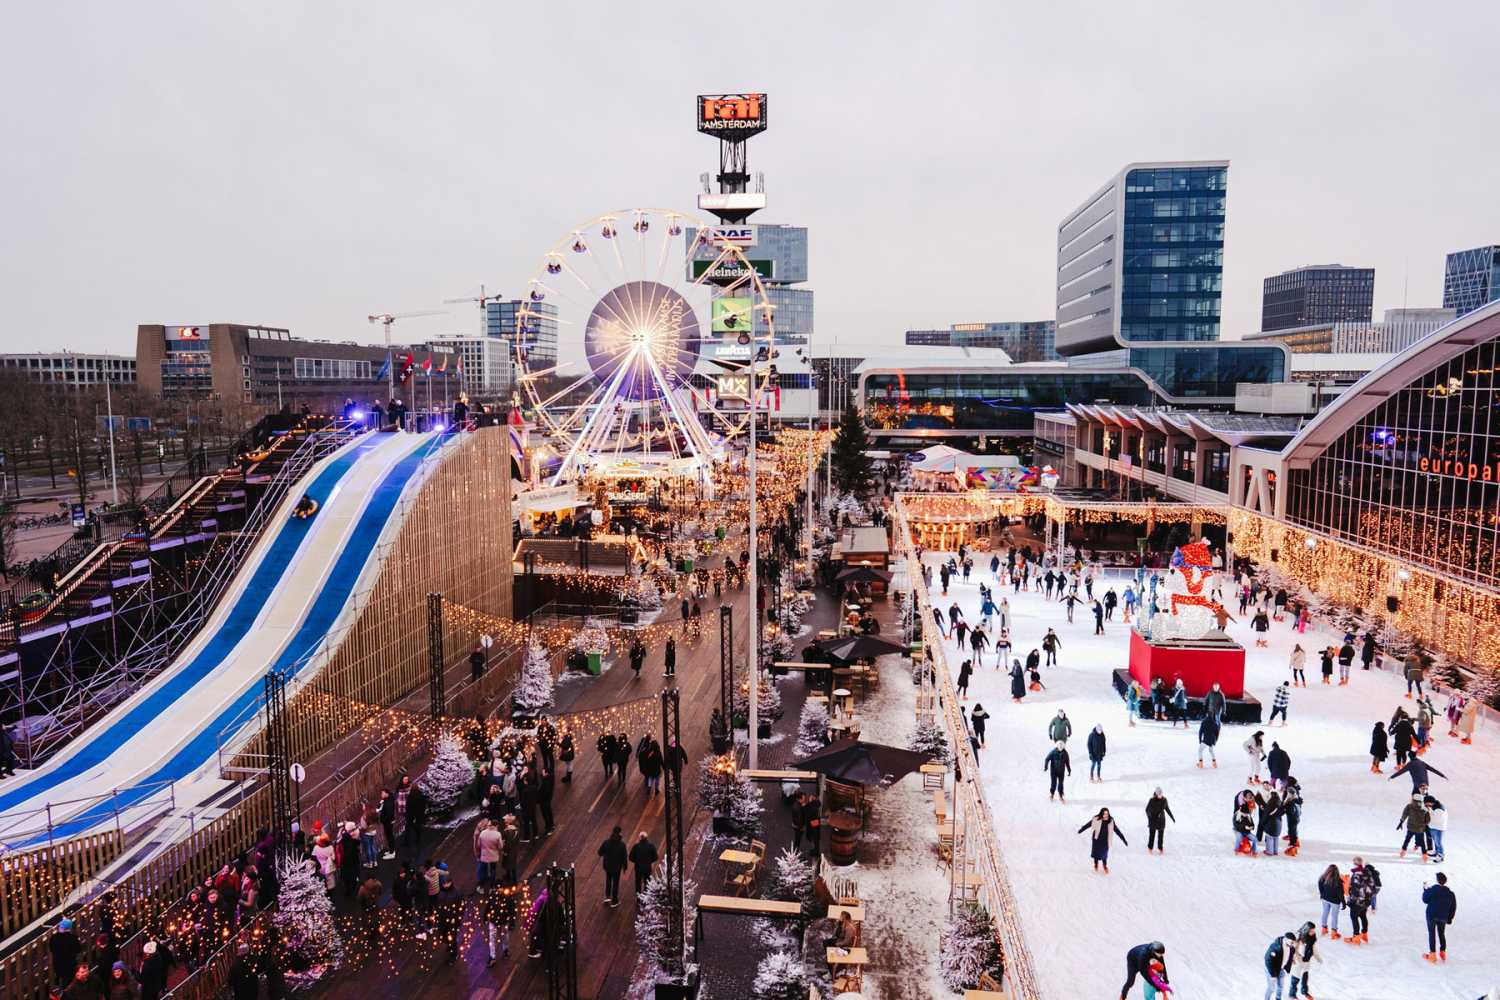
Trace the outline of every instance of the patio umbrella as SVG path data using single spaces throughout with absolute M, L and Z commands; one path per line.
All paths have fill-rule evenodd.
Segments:
M 913 772 L 931 759 L 931 754 L 891 746 L 860 741 L 838 741 L 819 752 L 790 764 L 790 768 L 820 773 L 835 780 L 866 785 L 884 786 L 895 782 Z
M 836 580 L 842 583 L 853 583 L 888 582 L 891 578 L 891 573 L 873 566 L 857 565 L 844 569 L 837 575 Z
M 905 647 L 874 635 L 861 634 L 820 641 L 813 644 L 820 650 L 835 659 L 847 661 L 870 659 L 880 655 L 903 652 Z

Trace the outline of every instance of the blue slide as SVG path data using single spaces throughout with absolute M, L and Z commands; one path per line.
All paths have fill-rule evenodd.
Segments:
M 288 517 L 215 632 L 190 659 L 171 670 L 166 680 L 122 714 L 117 713 L 96 730 L 84 733 L 75 751 L 0 794 L 0 813 L 44 797 L 54 801 L 78 797 L 66 785 L 126 752 L 106 770 L 135 763 L 150 767 L 151 760 L 131 751 L 129 744 L 176 707 L 230 659 L 233 651 L 249 636 L 275 594 L 295 572 L 298 553 L 356 464 L 379 449 L 395 445 L 388 435 L 367 435 L 327 462 L 304 491 L 319 503 L 319 515 L 307 520 Z M 424 435 L 374 484 L 353 522 L 329 572 L 325 573 L 293 632 L 272 661 L 256 664 L 244 691 L 210 718 L 194 719 L 195 734 L 148 773 L 131 772 L 130 788 L 121 788 L 117 796 L 65 820 L 51 830 L 54 840 L 78 835 L 114 818 L 116 813 L 152 795 L 155 784 L 182 779 L 199 771 L 216 755 L 218 733 L 238 719 L 246 719 L 260 691 L 259 679 L 271 668 L 294 676 L 322 641 L 348 603 L 361 574 L 408 483 L 418 471 L 433 442 Z

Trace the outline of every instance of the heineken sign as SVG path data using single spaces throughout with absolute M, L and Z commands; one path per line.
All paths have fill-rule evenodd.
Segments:
M 692 280 L 703 280 L 728 283 L 748 278 L 750 275 L 743 261 L 735 259 L 728 259 L 717 262 L 711 259 L 692 260 Z M 749 260 L 747 264 L 764 280 L 771 280 L 774 276 L 773 262 L 769 260 Z

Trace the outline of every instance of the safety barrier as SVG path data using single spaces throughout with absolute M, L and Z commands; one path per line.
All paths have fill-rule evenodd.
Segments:
M 59 906 L 77 889 L 120 855 L 124 840 L 118 829 L 86 835 L 7 857 L 0 864 L 0 939 L 7 938 Z

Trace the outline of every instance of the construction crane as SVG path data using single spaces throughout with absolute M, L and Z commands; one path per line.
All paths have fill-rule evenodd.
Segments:
M 447 311 L 416 311 L 414 312 L 373 314 L 366 317 L 371 324 L 379 323 L 383 326 L 385 343 L 388 352 L 387 361 L 388 399 L 395 399 L 395 386 L 394 365 L 391 361 L 391 353 L 392 343 L 391 328 L 396 320 L 439 315 L 445 315 Z
M 502 301 L 505 297 L 502 293 L 487 294 L 485 285 L 480 284 L 480 297 L 468 297 L 443 300 L 445 304 L 477 303 L 481 316 L 481 326 L 480 335 L 484 337 L 487 333 L 487 304 L 492 301 Z

